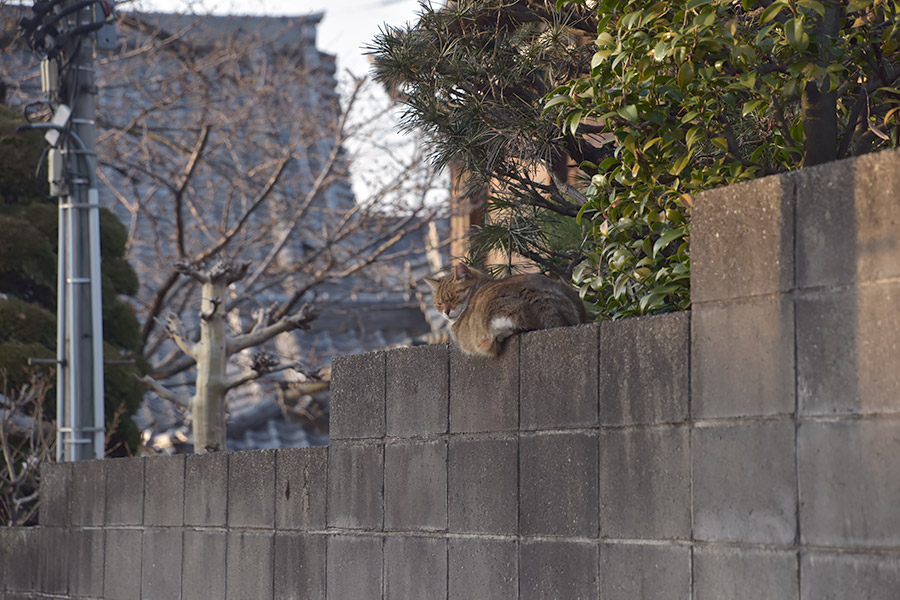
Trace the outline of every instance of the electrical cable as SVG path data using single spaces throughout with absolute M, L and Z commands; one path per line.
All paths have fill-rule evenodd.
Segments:
M 88 167 L 88 177 L 90 187 L 96 188 L 96 183 L 95 166 L 92 158 L 88 153 L 87 146 L 78 134 L 71 130 L 66 133 L 70 138 L 76 142 Z M 31 123 L 33 124 L 24 125 L 17 127 L 17 133 L 27 130 L 55 130 L 62 133 L 66 127 L 50 123 Z

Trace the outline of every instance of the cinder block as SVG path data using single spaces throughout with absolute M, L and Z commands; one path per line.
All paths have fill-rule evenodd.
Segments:
M 385 542 L 384 553 L 385 600 L 447 600 L 447 540 L 442 538 L 408 537 L 388 537 Z
M 564 541 L 523 541 L 520 546 L 519 588 L 521 600 L 554 599 L 581 600 L 592 600 L 597 598 L 599 593 L 598 545 L 591 543 Z
M 371 536 L 360 537 L 335 535 L 328 538 L 327 545 L 327 594 L 329 599 L 333 598 L 343 600 L 370 600 L 381 597 L 383 586 L 383 538 Z
M 377 530 L 383 527 L 383 497 L 384 447 L 379 443 L 332 443 L 329 447 L 327 484 L 328 488 L 328 510 L 327 519 L 329 527 Z
M 857 598 L 869 600 L 896 600 L 900 586 L 900 563 L 895 554 L 859 554 L 806 551 L 801 553 L 801 600 L 843 600 L 851 598 Z
M 594 427 L 598 425 L 598 379 L 597 375 L 600 326 L 595 324 L 530 332 L 520 336 L 520 428 L 524 430 L 551 429 L 573 427 Z
M 69 594 L 78 597 L 99 597 L 103 596 L 104 580 L 104 531 L 100 529 L 71 529 L 69 536 L 68 549 L 70 557 L 77 557 L 77 560 L 68 560 L 69 576 Z
M 10 552 L 12 548 L 12 544 L 11 540 L 13 528 L 5 527 L 0 527 L 0 594 L 6 593 L 8 581 L 8 564 L 11 559 Z M 0 595 L 0 599 L 5 597 Z
M 226 533 L 222 531 L 199 531 L 187 529 L 184 532 L 183 543 L 182 590 L 182 600 L 220 600 L 226 597 Z
M 795 541 L 797 505 L 797 484 L 795 464 L 795 435 L 793 422 L 785 421 L 752 423 L 695 428 L 692 432 L 692 457 L 694 516 L 694 538 L 702 540 L 791 544 Z
M 480 538 L 452 538 L 449 540 L 448 575 L 449 596 L 450 600 L 467 600 L 480 599 L 503 600 L 518 600 L 518 545 L 516 541 Z
M 690 384 L 690 311 L 601 323 L 599 369 L 600 420 L 603 425 L 628 425 L 684 422 L 689 416 Z
M 897 475 L 897 457 L 900 453 L 900 420 L 879 420 L 855 420 L 827 423 L 801 423 L 798 433 L 800 488 L 800 530 L 803 543 L 818 546 L 871 546 L 900 547 L 900 479 Z
M 142 566 L 142 530 L 107 529 L 105 533 L 105 552 L 103 597 L 107 600 L 136 600 L 140 598 L 141 592 L 141 579 L 138 575 Z
M 562 434 L 540 434 L 520 437 L 520 467 L 519 527 L 522 534 L 598 537 L 598 441 L 595 433 L 566 433 Z
M 228 453 L 210 453 L 208 454 L 190 455 L 186 457 L 185 472 L 185 490 L 184 523 L 188 526 L 224 526 L 226 522 L 228 493 Z
M 447 530 L 447 450 L 445 441 L 423 442 L 394 443 L 385 445 L 385 478 L 384 482 L 385 528 L 397 530 Z
M 794 265 L 793 248 L 795 178 L 789 175 L 770 177 L 708 191 L 697 196 L 692 216 L 691 237 L 691 296 L 694 306 L 705 302 L 786 292 L 792 290 Z
M 72 463 L 68 462 L 59 463 L 53 462 L 44 462 L 41 467 L 39 517 L 39 521 L 42 526 L 63 527 L 69 525 L 69 488 L 71 483 Z
M 900 152 L 891 150 L 801 170 L 796 173 L 797 187 L 797 278 L 799 287 L 831 286 L 847 284 L 856 281 L 870 281 L 900 276 L 900 218 L 898 214 L 900 191 Z
M 689 431 L 685 426 L 620 430 L 605 430 L 600 433 L 600 527 L 602 536 L 612 538 L 665 539 L 691 539 L 691 491 Z
M 792 413 L 795 407 L 794 382 L 794 333 L 793 304 L 787 296 L 749 301 L 695 305 L 692 310 L 691 382 L 692 394 L 692 414 L 695 419 L 786 414 Z
M 35 527 L 14 527 L 12 528 L 0 528 L 6 560 L 6 589 L 10 592 L 34 592 L 39 586 L 40 529 Z
M 167 529 L 145 528 L 143 534 L 142 546 L 141 591 L 141 599 L 146 600 L 176 600 L 181 598 L 182 552 L 182 531 L 178 529 Z
M 386 353 L 386 416 L 387 435 L 404 437 L 440 434 L 448 432 L 449 390 L 449 351 L 447 343 L 396 349 Z
M 235 452 L 228 454 L 228 526 L 233 527 L 256 527 L 273 529 L 275 521 L 275 451 L 271 450 Z
M 449 442 L 448 493 L 449 530 L 453 532 L 475 532 L 511 535 L 517 533 L 518 517 L 518 445 L 515 440 L 471 439 L 456 437 Z
M 41 591 L 50 594 L 67 594 L 68 590 L 69 556 L 68 551 L 68 531 L 62 528 L 41 526 L 39 530 L 40 547 L 38 553 L 39 578 Z
M 854 288 L 812 294 L 796 300 L 798 406 L 802 415 L 826 415 L 838 413 L 879 413 L 900 411 L 900 369 L 896 368 L 896 358 L 900 352 L 900 282 L 861 285 Z
M 144 524 L 150 526 L 179 526 L 183 525 L 184 504 L 185 459 L 184 455 L 154 457 L 148 458 L 145 464 Z
M 502 354 L 498 357 L 480 357 L 466 356 L 454 344 L 450 350 L 450 432 L 484 432 L 515 431 L 518 427 L 519 352 L 520 336 L 514 336 L 506 341 Z
M 73 526 L 98 526 L 103 525 L 107 498 L 103 492 L 106 482 L 106 465 L 114 461 L 100 460 L 80 461 L 72 465 L 71 493 L 70 498 L 70 518 Z
M 275 520 L 276 528 L 284 530 L 323 530 L 326 525 L 326 475 L 328 450 L 325 446 L 318 448 L 300 448 L 277 450 L 276 455 L 276 489 Z
M 145 458 L 117 458 L 106 460 L 106 512 L 105 521 L 107 525 L 142 525 L 144 497 L 144 474 Z M 96 489 L 92 492 L 96 497 Z
M 696 546 L 694 552 L 694 600 L 763 600 L 796 598 L 798 591 L 798 560 L 796 551 L 765 550 L 711 546 Z
M 600 546 L 600 597 L 604 600 L 661 600 L 678 599 L 685 600 L 691 597 L 691 552 L 689 547 L 684 545 L 650 545 L 605 543 Z
M 275 534 L 275 599 L 280 600 L 325 600 L 326 566 L 326 537 L 322 535 L 292 534 Z
M 243 532 L 229 531 L 227 535 L 226 590 L 226 599 L 244 599 L 265 600 L 274 598 L 273 583 L 273 569 L 274 565 L 273 544 L 274 535 L 270 533 Z
M 386 360 L 384 351 L 358 355 L 337 357 L 333 361 L 330 409 L 330 440 L 369 438 L 379 438 L 385 436 L 385 378 Z

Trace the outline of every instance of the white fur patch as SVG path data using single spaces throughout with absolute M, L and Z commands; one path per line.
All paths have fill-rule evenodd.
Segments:
M 499 341 L 502 341 L 517 331 L 515 325 L 511 319 L 507 317 L 496 317 L 490 321 L 490 325 L 489 325 L 491 336 Z

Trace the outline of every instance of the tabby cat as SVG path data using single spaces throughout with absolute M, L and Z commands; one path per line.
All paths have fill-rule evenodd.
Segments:
M 469 355 L 498 356 L 505 339 L 518 332 L 579 324 L 584 322 L 586 318 L 584 306 L 576 292 L 564 283 L 536 274 L 517 275 L 498 280 L 463 264 L 459 264 L 445 277 L 424 279 L 433 290 L 435 308 L 452 323 L 451 332 L 462 351 Z

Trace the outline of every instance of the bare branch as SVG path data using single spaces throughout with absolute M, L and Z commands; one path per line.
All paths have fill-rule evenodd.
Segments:
M 192 404 L 189 398 L 166 387 L 148 375 L 143 377 L 139 377 L 135 375 L 136 379 L 160 397 L 171 402 L 181 408 L 188 411 L 192 410 Z
M 204 269 L 200 269 L 194 264 L 190 262 L 179 261 L 175 263 L 175 268 L 177 272 L 188 275 L 200 283 L 205 284 L 210 282 L 211 280 L 209 271 Z
M 275 371 L 279 364 L 277 359 L 263 352 L 259 352 L 254 355 L 252 359 L 250 368 L 240 373 L 226 379 L 225 386 L 226 391 L 234 388 L 256 379 L 264 375 Z
M 196 345 L 188 340 L 185 335 L 183 323 L 176 314 L 170 312 L 165 315 L 165 325 L 169 336 L 184 353 L 196 361 L 197 355 L 197 350 Z
M 235 224 L 224 234 L 223 234 L 218 242 L 206 250 L 200 253 L 197 262 L 204 262 L 216 255 L 240 232 L 251 216 L 267 199 L 272 192 L 284 172 L 292 157 L 291 152 L 286 152 L 279 162 L 274 173 L 270 177 L 265 186 L 255 197 L 248 208 L 241 216 Z
M 256 328 L 249 333 L 236 336 L 228 341 L 226 352 L 229 356 L 244 349 L 259 345 L 284 332 L 299 329 L 308 329 L 317 316 L 317 311 L 311 304 L 306 303 L 294 315 L 282 317 L 266 327 Z
M 158 286 L 151 302 L 141 334 L 142 340 L 142 346 L 146 346 L 149 337 L 157 318 L 163 307 L 170 290 L 178 280 L 180 273 L 176 270 L 170 273 L 166 278 L 163 283 Z
M 176 224 L 175 222 L 176 245 L 179 258 L 184 258 L 186 255 L 185 244 L 185 233 L 183 211 L 184 195 L 191 178 L 195 171 L 209 138 L 210 130 L 210 125 L 204 125 L 202 129 L 197 143 L 186 166 L 180 183 L 174 193 Z

